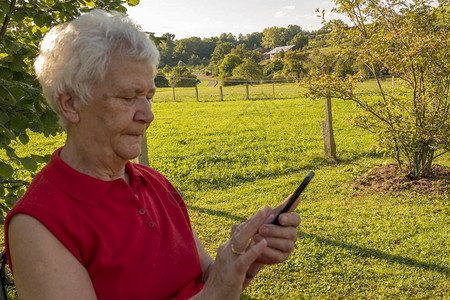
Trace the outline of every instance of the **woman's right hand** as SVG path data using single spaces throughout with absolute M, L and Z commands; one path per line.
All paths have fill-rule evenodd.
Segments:
M 270 215 L 273 210 L 269 207 L 265 207 L 243 223 L 238 226 L 229 240 L 218 248 L 216 257 L 210 273 L 201 294 L 200 292 L 195 299 L 239 299 L 246 277 L 246 273 L 250 266 L 263 252 L 267 246 L 267 240 L 261 239 L 257 244 L 249 244 L 252 238 Z

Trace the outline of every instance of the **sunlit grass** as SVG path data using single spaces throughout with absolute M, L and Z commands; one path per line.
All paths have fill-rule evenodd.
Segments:
M 309 170 L 314 170 L 317 174 L 304 193 L 300 204 L 296 211 L 302 219 L 295 251 L 285 264 L 266 267 L 245 292 L 241 299 L 449 299 L 450 250 L 450 211 L 448 194 L 421 193 L 406 191 L 389 193 L 357 189 L 353 186 L 355 179 L 371 168 L 394 161 L 375 152 L 371 134 L 347 125 L 345 118 L 358 110 L 350 103 L 333 100 L 333 116 L 338 162 L 323 157 L 322 122 L 324 115 L 323 101 L 314 101 L 294 95 L 300 91 L 295 85 L 274 87 L 287 95 L 285 99 L 272 100 L 272 85 L 250 88 L 250 100 L 245 101 L 245 87 L 224 87 L 231 97 L 217 102 L 218 88 L 199 87 L 199 95 L 210 93 L 211 100 L 195 101 L 195 91 L 185 88 L 186 98 L 175 102 L 170 100 L 172 89 L 159 89 L 153 105 L 155 120 L 147 132 L 150 165 L 168 177 L 184 198 L 189 210 L 193 227 L 204 242 L 210 254 L 214 256 L 218 246 L 227 240 L 232 223 L 241 222 L 265 205 L 276 206 L 293 191 Z M 46 139 L 35 135 L 26 147 L 17 146 L 18 155 L 33 153 L 49 154 L 64 143 L 64 135 Z M 450 168 L 450 154 L 440 158 L 435 162 Z

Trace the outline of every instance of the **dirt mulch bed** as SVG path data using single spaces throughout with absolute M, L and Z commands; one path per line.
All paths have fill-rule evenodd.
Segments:
M 381 166 L 370 169 L 364 174 L 358 178 L 355 184 L 355 189 L 368 189 L 366 188 L 382 191 L 391 191 L 410 190 L 422 193 L 442 193 L 447 194 L 450 198 L 450 168 L 437 165 L 432 165 L 432 175 L 428 178 L 424 178 L 413 180 L 403 174 L 401 174 L 396 164 L 392 164 L 390 165 Z

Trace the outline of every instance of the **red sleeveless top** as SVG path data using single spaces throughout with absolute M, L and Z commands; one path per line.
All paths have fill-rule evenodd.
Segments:
M 50 162 L 36 176 L 25 194 L 9 213 L 5 221 L 5 240 L 8 259 L 10 262 L 7 233 L 8 223 L 14 215 L 20 213 L 29 215 L 35 218 L 54 234 L 88 271 L 99 300 L 148 299 L 186 299 L 196 294 L 203 288 L 201 266 L 186 207 L 181 197 L 167 179 L 153 169 L 137 164 L 127 163 L 126 170 L 130 178 L 130 186 L 122 179 L 105 181 L 88 176 L 73 169 L 58 157 L 62 148 L 54 152 Z

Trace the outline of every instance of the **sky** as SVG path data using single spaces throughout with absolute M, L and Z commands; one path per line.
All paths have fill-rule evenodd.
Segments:
M 329 0 L 212 0 L 141 0 L 139 5 L 134 7 L 128 7 L 128 15 L 146 31 L 155 33 L 156 37 L 168 32 L 174 34 L 176 40 L 195 36 L 203 38 L 218 36 L 223 33 L 231 33 L 237 36 L 241 34 L 245 35 L 254 32 L 262 32 L 264 28 L 273 27 L 286 27 L 291 24 L 296 25 L 307 31 L 316 30 L 322 27 L 321 18 L 317 17 L 316 9 L 325 9 L 327 13 L 327 18 L 340 18 L 330 12 L 334 4 Z

